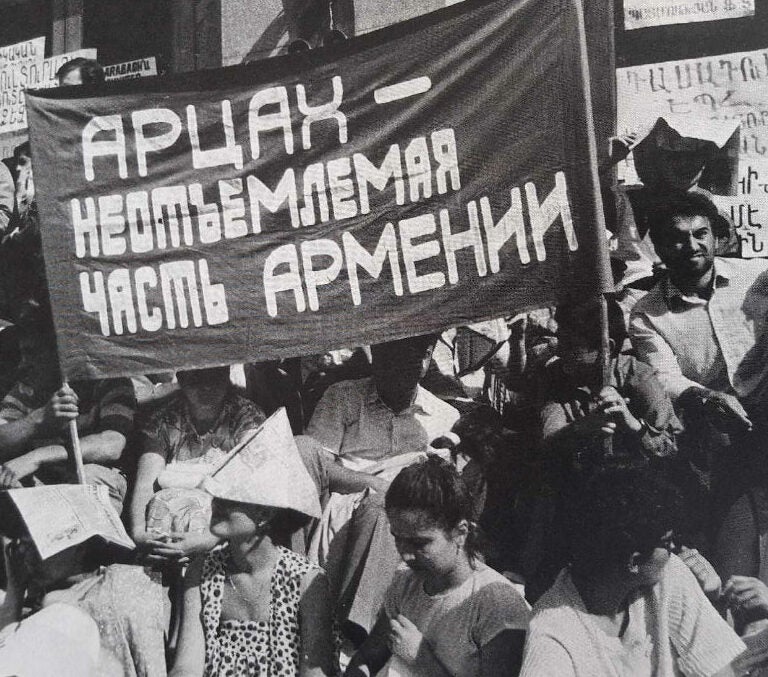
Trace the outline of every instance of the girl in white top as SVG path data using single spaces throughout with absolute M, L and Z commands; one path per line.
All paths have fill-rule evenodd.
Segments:
M 368 638 L 351 660 L 346 677 L 375 676 L 388 662 L 399 665 L 393 672 L 415 676 L 483 677 L 518 674 L 529 614 L 525 601 L 508 580 L 485 565 L 479 557 L 472 520 L 472 505 L 468 489 L 453 466 L 437 457 L 430 456 L 426 461 L 403 469 L 390 486 L 386 496 L 386 509 L 397 548 L 407 568 L 398 572 L 386 595 L 383 613 Z

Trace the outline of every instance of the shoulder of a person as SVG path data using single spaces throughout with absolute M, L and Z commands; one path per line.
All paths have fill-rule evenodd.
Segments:
M 641 298 L 635 303 L 630 313 L 630 320 L 642 315 L 658 315 L 656 314 L 667 312 L 667 305 L 664 292 L 665 280 L 667 278 L 662 278 Z
M 330 385 L 322 396 L 321 400 L 336 400 L 349 399 L 359 397 L 363 397 L 372 382 L 372 377 L 366 377 L 358 379 L 351 379 L 339 381 Z
M 440 413 L 440 414 L 459 417 L 459 413 L 457 409 L 435 395 L 427 389 L 418 384 L 418 396 L 421 405 L 431 413 Z
M 502 606 L 508 608 L 511 613 L 523 612 L 528 616 L 529 610 L 526 601 L 511 581 L 498 572 L 486 565 L 480 565 L 473 575 L 477 584 L 477 593 L 481 599 L 481 603 L 493 606 Z

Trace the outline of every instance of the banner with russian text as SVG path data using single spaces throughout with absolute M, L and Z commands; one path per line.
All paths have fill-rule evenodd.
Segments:
M 63 370 L 69 378 L 91 378 L 309 354 L 429 332 L 608 289 L 606 243 L 597 185 L 580 0 L 470 1 L 339 45 L 235 68 L 110 83 L 100 89 L 72 88 L 28 93 L 30 132 L 47 272 Z

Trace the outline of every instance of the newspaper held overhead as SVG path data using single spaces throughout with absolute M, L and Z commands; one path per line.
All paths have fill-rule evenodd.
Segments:
M 624 24 L 625 30 L 630 30 L 663 25 L 710 21 L 745 17 L 755 15 L 754 0 L 625 0 L 624 7 Z
M 99 537 L 110 543 L 130 549 L 136 548 L 110 501 L 106 487 L 89 485 L 53 485 L 9 490 L 7 494 L 15 505 L 42 559 L 46 559 L 70 547 L 78 545 L 93 537 Z
M 741 125 L 741 144 L 739 150 L 739 184 L 737 197 L 716 197 L 719 206 L 730 211 L 740 236 L 745 257 L 768 257 L 768 98 L 765 93 L 768 82 L 768 50 L 751 51 L 629 67 L 617 70 L 617 130 L 619 134 L 646 130 L 661 116 L 676 128 L 685 125 L 705 123 L 709 121 L 735 122 Z M 632 175 L 632 156 L 618 167 L 627 177 Z

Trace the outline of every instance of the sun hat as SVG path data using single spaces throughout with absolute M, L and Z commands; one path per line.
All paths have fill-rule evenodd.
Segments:
M 300 457 L 285 408 L 280 408 L 257 429 L 254 434 L 232 450 L 212 474 L 203 481 L 202 487 L 214 497 L 232 501 L 293 510 L 313 518 L 320 518 L 321 511 L 317 489 Z

